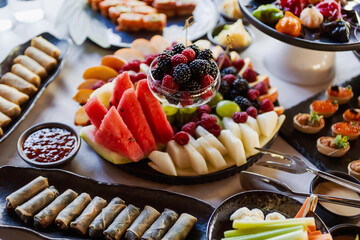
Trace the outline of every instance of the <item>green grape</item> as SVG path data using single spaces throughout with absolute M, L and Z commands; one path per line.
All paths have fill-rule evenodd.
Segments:
M 176 115 L 176 119 L 179 123 L 184 124 L 190 121 L 193 117 L 193 116 L 196 112 L 197 108 L 195 107 L 193 108 L 180 108 L 178 114 Z
M 195 107 L 191 108 L 180 108 L 179 111 L 180 114 L 194 114 L 192 113 L 196 112 L 197 108 Z
M 218 115 L 214 114 L 211 114 L 211 115 L 216 117 L 217 119 L 217 124 L 220 125 L 221 129 L 225 129 L 225 127 L 221 119 Z
M 178 108 L 173 107 L 168 105 L 162 105 L 164 111 L 167 116 L 171 116 L 175 115 L 178 111 Z
M 218 103 L 216 108 L 216 112 L 219 116 L 223 118 L 224 117 L 232 117 L 233 113 L 236 112 L 240 112 L 241 110 L 239 106 L 239 105 L 232 101 L 228 100 L 224 100 Z
M 208 102 L 208 105 L 211 107 L 215 107 L 218 103 L 224 99 L 222 94 L 219 92 L 217 92 L 214 97 L 209 101 L 211 102 Z

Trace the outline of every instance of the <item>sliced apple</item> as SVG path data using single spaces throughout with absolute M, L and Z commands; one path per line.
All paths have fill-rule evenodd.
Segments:
M 241 139 L 241 132 L 240 128 L 238 124 L 234 122 L 232 118 L 224 117 L 222 120 L 223 123 L 226 129 L 230 130 L 230 131 L 233 135 L 234 136 L 239 139 Z
M 243 143 L 246 154 L 246 157 L 249 157 L 254 155 L 259 152 L 255 149 L 255 147 L 260 147 L 259 136 L 256 131 L 252 129 L 249 125 L 245 124 L 239 124 L 241 130 L 242 136 L 242 143 Z
M 199 39 L 201 40 L 197 40 L 194 44 L 198 46 L 200 50 L 209 49 L 210 49 L 211 45 L 211 42 L 207 40 L 203 39 Z
M 157 53 L 159 53 L 166 49 L 167 48 L 171 46 L 170 44 L 163 36 L 159 35 L 154 35 L 150 40 L 151 45 L 155 48 Z
M 230 59 L 233 64 L 236 60 L 237 60 L 241 58 L 239 54 L 235 51 L 231 51 L 230 54 Z
M 257 121 L 256 119 L 250 116 L 249 115 L 246 123 L 247 124 L 260 135 L 261 135 L 261 131 Z
M 81 107 L 76 111 L 75 116 L 74 124 L 77 126 L 86 126 L 90 124 L 90 121 L 83 107 Z
M 222 155 L 226 155 L 228 152 L 226 148 L 224 146 L 214 135 L 210 133 L 205 129 L 201 126 L 198 126 L 195 131 L 196 136 L 199 137 L 204 137 L 210 144 L 212 146 L 218 150 Z
M 247 68 L 249 68 L 253 69 L 252 63 L 250 57 L 249 59 L 248 57 L 244 59 L 244 65 L 240 71 L 239 71 L 238 75 L 243 76 L 244 73 Z
M 156 53 L 157 51 L 155 47 L 151 44 L 151 42 L 143 38 L 138 38 L 132 42 L 131 47 L 132 49 L 136 49 L 138 51 L 143 55 L 145 56 L 148 55 L 152 55 Z
M 264 99 L 269 99 L 270 101 L 274 103 L 277 100 L 278 96 L 278 91 L 276 87 L 271 87 L 268 91 L 268 93 L 263 95 L 260 95 L 258 98 L 261 103 Z
M 278 119 L 278 116 L 275 111 L 271 111 L 261 114 L 260 113 L 257 117 L 257 121 L 258 123 L 262 134 L 268 137 L 269 136 L 270 136 L 276 127 Z
M 235 162 L 237 166 L 240 166 L 246 163 L 246 157 L 244 148 L 243 144 L 241 140 L 233 136 L 233 135 L 230 130 L 222 130 L 219 139 L 224 145 L 228 150 L 229 154 L 231 158 Z
M 136 49 L 128 48 L 123 48 L 118 50 L 113 54 L 120 57 L 125 60 L 129 62 L 134 60 L 138 60 L 143 61 L 145 60 L 144 55 L 137 50 Z
M 113 92 L 114 85 L 114 81 L 109 83 L 108 83 L 97 89 L 93 91 L 91 95 L 90 94 L 90 98 L 94 96 L 97 96 L 102 104 L 106 107 L 108 108 L 111 96 L 112 96 Z
M 198 142 L 190 135 L 188 133 L 189 139 L 189 143 L 202 155 L 205 159 L 206 155 L 205 152 Z
M 206 156 L 206 159 L 213 167 L 217 169 L 221 169 L 225 167 L 227 165 L 225 160 L 220 152 L 215 148 L 211 145 L 205 137 L 201 137 L 196 140 L 198 142 L 205 152 Z
M 221 55 L 220 54 L 224 52 L 224 50 L 221 46 L 217 45 L 215 46 L 210 50 L 214 53 L 213 54 L 214 59 L 219 59 L 217 58 Z
M 264 81 L 269 88 L 270 86 L 269 76 L 264 74 L 260 75 L 257 75 L 256 80 L 255 82 L 249 83 L 249 86 L 255 87 L 257 84 Z
M 203 156 L 190 144 L 187 144 L 183 146 L 186 152 L 192 168 L 193 169 L 199 174 L 204 174 L 208 173 L 208 168 L 205 160 Z
M 177 176 L 177 172 L 176 171 L 175 166 L 170 156 L 167 152 L 163 152 L 155 150 L 148 155 L 148 157 L 152 162 L 148 163 L 151 167 L 152 164 L 149 164 L 151 163 L 152 163 L 157 166 L 159 169 L 159 171 L 167 175 Z
M 140 65 L 140 72 L 142 72 L 146 74 L 147 74 L 149 70 L 149 66 L 147 64 L 143 63 L 142 63 Z
M 177 167 L 181 169 L 190 167 L 191 165 L 188 159 L 187 154 L 185 151 L 184 147 L 178 144 L 173 140 L 172 140 L 168 142 L 166 150 L 167 152 L 170 156 Z

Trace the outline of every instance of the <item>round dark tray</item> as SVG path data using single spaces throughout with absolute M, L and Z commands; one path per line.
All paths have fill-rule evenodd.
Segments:
M 314 40 L 310 38 L 311 33 L 309 29 L 305 29 L 305 38 L 292 37 L 281 33 L 275 30 L 274 28 L 263 23 L 254 17 L 253 18 L 252 12 L 260 5 L 264 3 L 262 1 L 246 0 L 239 0 L 240 8 L 243 14 L 249 21 L 252 24 L 261 31 L 270 36 L 276 39 L 292 45 L 304 48 L 323 51 L 344 51 L 360 49 L 360 42 L 355 38 L 353 28 L 352 28 L 351 32 L 350 41 L 346 43 L 335 42 L 330 39 L 323 37 L 319 39 Z M 360 30 L 357 33 L 358 38 L 360 38 Z

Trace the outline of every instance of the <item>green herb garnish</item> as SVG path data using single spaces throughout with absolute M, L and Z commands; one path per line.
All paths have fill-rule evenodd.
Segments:
M 355 238 L 355 240 L 359 240 L 359 235 L 357 234 Z
M 352 90 L 352 86 L 351 85 L 347 85 L 345 88 L 348 90 Z
M 349 143 L 348 141 L 348 137 L 346 136 L 337 135 L 335 139 L 334 140 L 335 149 L 336 148 L 344 149 L 344 148 L 348 147 Z
M 319 116 L 317 113 L 312 111 L 310 114 L 310 122 L 312 126 L 318 123 L 320 123 L 320 122 L 323 117 L 324 116 Z

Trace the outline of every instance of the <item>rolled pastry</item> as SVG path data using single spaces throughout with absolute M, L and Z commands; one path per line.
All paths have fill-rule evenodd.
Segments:
M 30 46 L 25 51 L 25 55 L 33 59 L 46 69 L 48 72 L 56 66 L 57 62 L 58 61 L 54 58 L 48 55 L 42 51 L 34 47 Z
M 61 229 L 64 230 L 68 229 L 69 225 L 70 222 L 74 219 L 79 216 L 86 206 L 91 202 L 91 198 L 89 194 L 85 193 L 82 193 L 66 207 L 59 213 L 55 220 L 56 225 Z
M 0 81 L 0 83 L 2 83 L 15 88 L 21 92 L 26 94 L 30 96 L 30 95 L 34 94 L 37 90 L 37 88 L 33 85 L 20 77 L 10 72 L 8 72 L 3 75 Z
M 122 236 L 125 232 L 126 230 L 138 216 L 140 213 L 140 209 L 130 204 L 126 207 L 126 208 L 122 210 L 120 214 L 116 217 L 109 227 L 104 231 L 105 239 L 112 240 L 120 240 Z
M 36 37 L 31 40 L 31 46 L 32 46 L 42 51 L 52 57 L 58 60 L 60 56 L 60 49 L 42 37 L 40 36 Z
M 11 69 L 11 72 L 22 78 L 28 82 L 32 84 L 37 87 L 39 87 L 41 82 L 40 76 L 34 73 L 22 65 L 17 63 L 13 65 Z
M 100 197 L 96 196 L 85 209 L 78 218 L 74 219 L 76 220 L 70 223 L 70 228 L 74 229 L 75 230 L 81 234 L 84 235 L 86 234 L 90 224 L 101 211 L 107 204 L 107 201 Z
M 178 219 L 178 215 L 175 211 L 168 209 L 165 208 L 161 215 L 151 226 L 143 235 L 141 238 L 143 240 L 160 240 L 172 226 L 176 221 Z
M 160 215 L 161 214 L 157 210 L 150 206 L 146 205 L 142 211 L 141 213 L 127 230 L 126 232 L 125 239 L 130 240 L 139 240 L 143 234 L 155 221 Z
M 19 55 L 14 59 L 14 63 L 18 63 L 22 65 L 34 73 L 38 75 L 42 78 L 45 78 L 47 75 L 46 69 L 38 63 L 33 59 L 25 55 Z
M 182 213 L 179 218 L 162 239 L 163 240 L 185 240 L 187 236 L 197 221 L 197 218 L 189 214 L 186 213 Z
M 0 112 L 4 113 L 6 115 L 11 118 L 15 118 L 16 117 L 20 114 L 21 110 L 19 106 L 16 104 L 11 102 L 0 96 Z
M 6 209 L 9 210 L 14 209 L 18 206 L 22 204 L 40 192 L 49 186 L 47 178 L 40 176 L 39 176 L 24 186 L 12 193 L 10 195 L 6 197 Z
M 21 105 L 26 102 L 29 98 L 29 96 L 21 92 L 14 88 L 4 84 L 0 84 L 0 96 L 11 102 L 12 102 L 20 106 Z
M 11 118 L 10 118 L 6 115 L 4 113 L 0 112 L 0 127 L 5 127 L 11 122 Z
M 115 198 L 111 200 L 109 204 L 104 208 L 103 208 L 101 212 L 93 221 L 90 225 L 89 228 L 89 236 L 93 238 L 100 238 L 103 232 L 112 222 L 119 213 L 126 207 L 125 202 L 121 199 L 117 197 L 115 197 Z
M 48 226 L 54 221 L 56 217 L 60 212 L 62 210 L 74 200 L 78 195 L 76 192 L 68 188 L 65 192 L 58 197 L 51 203 L 37 214 L 34 217 L 34 223 L 35 227 L 40 227 L 44 228 Z
M 41 192 L 26 202 L 16 208 L 15 211 L 20 218 L 26 223 L 30 222 L 30 221 L 38 211 L 42 209 L 55 199 L 58 195 L 59 193 L 55 188 L 54 186 L 50 186 L 50 187 L 45 189 Z

